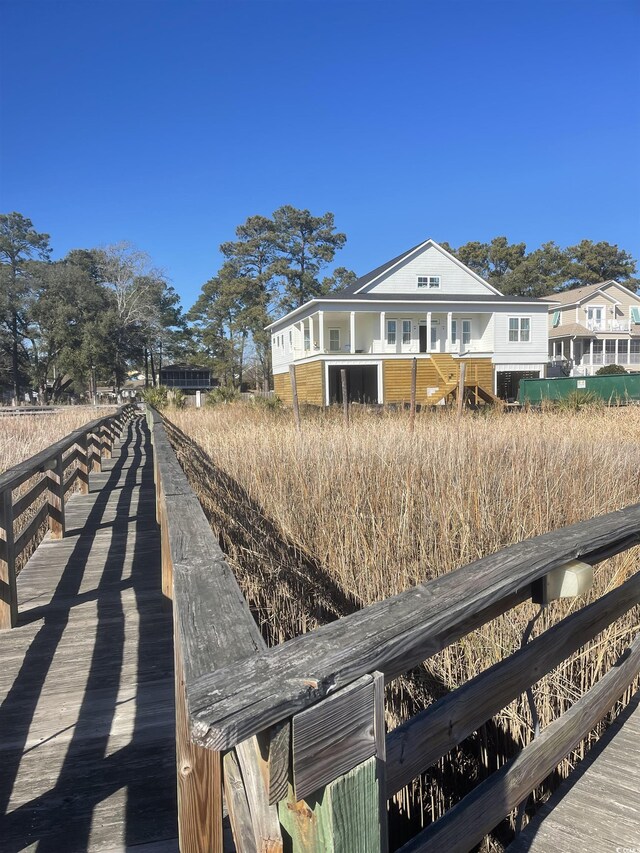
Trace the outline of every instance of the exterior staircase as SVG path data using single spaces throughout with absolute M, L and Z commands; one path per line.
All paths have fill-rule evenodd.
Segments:
M 431 399 L 434 404 L 450 402 L 457 397 L 461 361 L 450 354 L 438 353 L 431 353 L 430 356 L 440 380 L 437 392 L 432 395 Z M 498 403 L 502 402 L 485 385 L 480 384 L 478 372 L 478 363 L 471 360 L 466 362 L 467 366 L 465 376 L 465 397 L 477 405 L 481 403 Z

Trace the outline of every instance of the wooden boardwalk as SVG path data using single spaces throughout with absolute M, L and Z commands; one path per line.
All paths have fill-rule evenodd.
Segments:
M 541 809 L 519 838 L 508 849 L 510 853 L 610 853 L 638 853 L 640 849 L 640 692 L 629 705 L 555 794 Z
M 73 495 L 66 506 L 67 535 L 61 541 L 44 540 L 18 578 L 20 613 L 18 628 L 0 633 L 0 819 L 0 852 L 37 850 L 41 853 L 138 850 L 142 853 L 174 853 L 177 849 L 174 698 L 171 612 L 162 603 L 160 571 L 160 540 L 155 518 L 155 499 L 150 439 L 144 419 L 129 421 L 110 459 L 104 460 L 103 472 L 91 474 L 89 496 Z

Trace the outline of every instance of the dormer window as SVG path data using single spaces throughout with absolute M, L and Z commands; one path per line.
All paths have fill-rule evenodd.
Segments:
M 436 289 L 440 288 L 440 276 L 427 276 L 417 275 L 417 284 L 418 288 L 423 288 Z

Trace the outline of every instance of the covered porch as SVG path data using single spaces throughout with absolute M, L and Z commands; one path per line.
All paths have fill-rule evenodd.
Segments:
M 427 311 L 423 312 L 407 311 L 326 311 L 320 310 L 293 325 L 291 329 L 291 340 L 294 360 L 303 359 L 315 354 L 381 355 L 386 354 L 414 354 L 479 352 L 491 349 L 492 325 L 492 313 Z
M 551 341 L 551 359 L 553 363 L 569 362 L 572 367 L 572 373 L 582 375 L 593 375 L 601 366 L 617 364 L 632 370 L 640 370 L 640 336 L 610 337 L 573 337 L 557 338 Z

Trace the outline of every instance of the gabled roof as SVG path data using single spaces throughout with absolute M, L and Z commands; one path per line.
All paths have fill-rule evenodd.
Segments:
M 604 293 L 604 288 L 612 286 L 622 287 L 634 295 L 632 291 L 624 285 L 614 280 L 609 280 L 594 284 L 549 294 L 541 299 L 544 300 L 552 300 L 562 306 L 569 306 L 577 304 L 590 297 L 602 290 L 604 295 L 610 298 L 614 298 L 609 295 Z
M 428 248 L 434 248 L 486 287 L 495 295 L 502 296 L 500 291 L 468 267 L 461 261 L 430 238 L 407 250 L 401 254 L 371 271 L 358 279 L 351 285 L 330 295 L 339 299 L 345 296 L 363 295 L 360 293 L 367 287 L 418 252 Z

